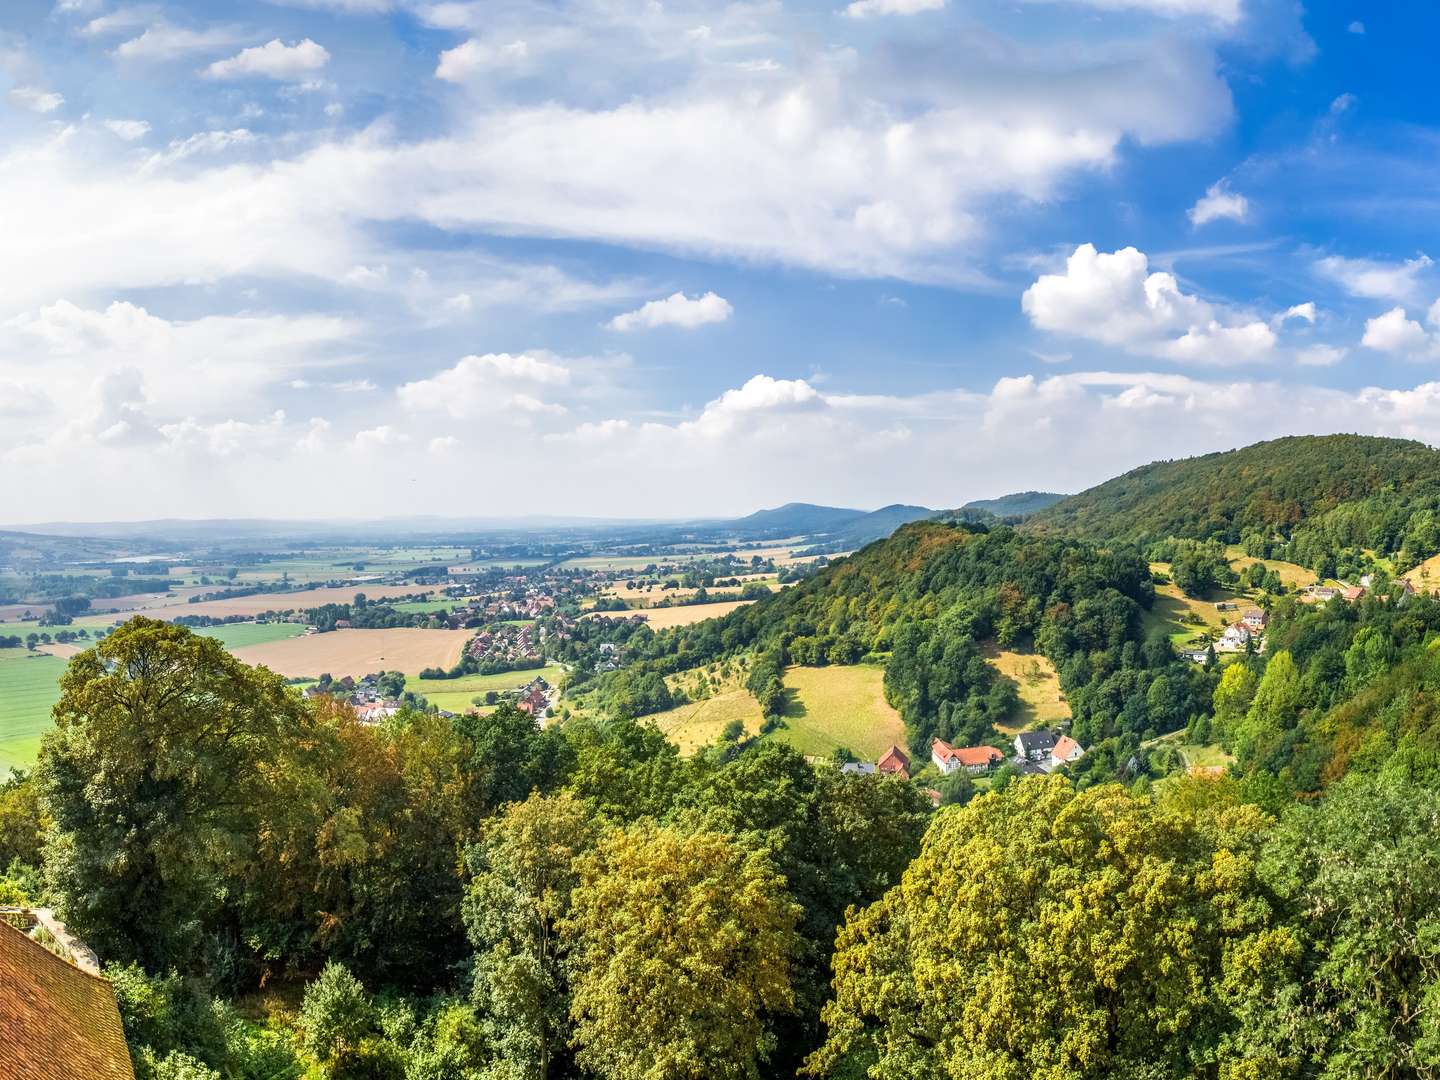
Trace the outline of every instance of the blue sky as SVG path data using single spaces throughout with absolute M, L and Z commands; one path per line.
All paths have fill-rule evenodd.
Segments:
M 0 290 L 0 519 L 461 514 L 719 515 L 798 498 L 871 507 L 898 500 L 940 507 L 1023 488 L 1076 490 L 1140 463 L 1300 432 L 1361 431 L 1440 441 L 1440 248 L 1434 178 L 1440 152 L 1430 50 L 1440 17 L 1431 5 L 1296 4 L 1291 0 L 779 0 L 725 4 L 678 0 L 291 0 L 260 3 L 11 0 L 0 15 L 0 218 L 7 254 Z

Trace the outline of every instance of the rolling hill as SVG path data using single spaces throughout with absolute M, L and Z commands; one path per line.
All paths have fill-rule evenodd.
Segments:
M 1093 538 L 1145 539 L 1168 536 L 1223 539 L 1235 543 L 1247 529 L 1267 533 L 1286 530 L 1346 503 L 1386 493 L 1414 497 L 1440 495 L 1440 452 L 1415 441 L 1352 435 L 1287 437 L 1225 452 L 1148 464 L 1063 500 L 1031 517 L 1025 527 L 1061 531 Z

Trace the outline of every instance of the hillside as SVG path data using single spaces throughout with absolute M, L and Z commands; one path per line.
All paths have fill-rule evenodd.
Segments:
M 1064 494 L 1036 491 L 1026 491 L 988 499 L 973 500 L 963 505 L 960 510 L 982 511 L 1000 517 L 1016 517 L 1032 515 L 1046 509 L 1067 498 Z
M 838 552 L 858 549 L 874 541 L 889 537 L 900 527 L 910 522 L 934 517 L 937 512 L 925 507 L 900 504 L 893 504 L 848 521 L 826 531 L 819 544 L 809 550 L 818 552 Z
M 802 503 L 789 503 L 782 506 L 758 511 L 729 523 L 736 531 L 749 534 L 779 537 L 787 537 L 830 532 L 866 515 L 864 511 Z
M 1030 518 L 1029 527 L 1063 531 L 1092 538 L 1144 539 L 1171 536 L 1238 542 L 1248 530 L 1265 534 L 1287 532 L 1302 521 L 1320 516 L 1343 504 L 1384 494 L 1413 497 L 1440 497 L 1440 453 L 1416 441 L 1349 435 L 1286 437 L 1226 452 L 1149 464 L 1066 499 Z

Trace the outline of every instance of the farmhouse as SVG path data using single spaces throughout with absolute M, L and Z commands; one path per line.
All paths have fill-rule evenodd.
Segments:
M 1004 754 L 994 747 L 984 746 L 956 748 L 937 738 L 932 745 L 932 760 L 942 773 L 948 775 L 963 768 L 973 775 L 986 773 L 1004 760 Z
M 909 779 L 910 771 L 910 758 L 897 746 L 892 744 L 876 763 L 876 768 L 881 774 L 898 776 L 903 779 Z
M 1268 621 L 1268 614 L 1261 608 L 1248 608 L 1242 614 L 1241 623 L 1253 631 L 1263 631 Z
M 1067 765 L 1077 760 L 1084 755 L 1085 751 L 1076 740 L 1067 735 L 1062 735 L 1056 740 L 1055 745 L 1050 754 L 1050 765 L 1052 769 Z
M 1017 762 L 1031 762 L 1038 763 L 1047 761 L 1056 745 L 1056 739 L 1052 732 L 1043 730 L 1022 732 L 1016 735 L 1014 741 Z
M 1254 635 L 1247 623 L 1241 622 L 1227 627 L 1216 645 L 1217 651 L 1234 652 L 1243 651 Z

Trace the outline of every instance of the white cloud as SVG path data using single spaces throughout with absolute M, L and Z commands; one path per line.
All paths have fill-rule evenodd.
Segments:
M 255 142 L 256 138 L 250 130 L 241 128 L 228 131 L 221 130 L 200 132 L 184 138 L 172 140 L 164 152 L 155 154 L 147 161 L 147 167 L 163 166 L 201 155 L 217 155 L 235 147 L 249 145 Z
M 149 27 L 141 34 L 120 44 L 113 52 L 118 59 L 135 62 L 164 62 L 195 52 L 202 52 L 230 46 L 238 40 L 236 31 L 229 28 L 214 28 L 195 30 L 160 23 Z
M 677 292 L 663 299 L 649 301 L 636 310 L 617 315 L 607 324 L 611 330 L 625 332 L 669 326 L 691 329 L 728 320 L 734 310 L 728 301 L 712 291 L 689 299 L 683 292 Z
M 1277 326 L 1293 320 L 1299 320 L 1313 325 L 1317 319 L 1317 309 L 1314 301 L 1309 301 L 1294 305 L 1287 309 L 1276 318 L 1275 322 Z
M 1206 192 L 1187 213 L 1192 225 L 1199 227 L 1214 221 L 1224 219 L 1243 221 L 1248 217 L 1249 203 L 1246 197 L 1230 189 L 1228 181 L 1222 179 L 1209 187 Z
M 65 99 L 62 94 L 32 86 L 18 86 L 9 91 L 9 99 L 18 106 L 40 114 L 50 114 L 64 105 Z
M 1315 268 L 1320 275 L 1339 284 L 1351 295 L 1355 297 L 1403 302 L 1412 301 L 1421 293 L 1421 277 L 1433 264 L 1431 259 L 1423 254 L 1398 264 L 1368 259 L 1354 259 L 1338 256 L 1327 256 L 1316 261 Z
M 114 119 L 104 121 L 104 126 L 119 138 L 126 141 L 134 141 L 144 137 L 151 129 L 149 122 L 142 120 L 125 120 Z
M 479 39 L 470 39 L 456 47 L 441 53 L 435 74 L 438 79 L 454 82 L 464 82 L 478 74 L 498 70 L 512 71 L 524 67 L 529 59 L 530 49 L 524 40 L 516 40 L 502 44 L 486 42 Z
M 1022 309 L 1036 327 L 1179 362 L 1203 364 L 1236 364 L 1265 359 L 1279 343 L 1274 329 L 1264 321 L 1224 310 L 1198 297 L 1184 293 L 1171 272 L 1150 272 L 1146 255 L 1132 247 L 1111 253 L 1099 253 L 1092 244 L 1083 244 L 1067 260 L 1064 274 L 1042 274 L 1022 295 Z
M 92 19 L 79 29 L 81 34 L 90 37 L 97 37 L 115 33 L 126 32 L 146 26 L 151 22 L 151 12 L 142 8 L 131 7 L 118 9 Z
M 409 436 L 390 425 L 382 425 L 357 432 L 353 440 L 353 447 L 360 452 L 370 453 L 399 446 L 409 442 Z
M 947 0 L 855 0 L 842 11 L 847 17 L 859 19 L 889 15 L 905 16 L 943 9 Z
M 1408 318 L 1404 307 L 1396 307 L 1381 315 L 1367 320 L 1361 345 L 1377 351 L 1406 355 L 1418 355 L 1432 348 L 1431 338 L 1419 323 Z
M 1295 355 L 1296 363 L 1301 366 L 1314 367 L 1329 367 L 1337 365 L 1347 357 L 1349 351 L 1345 348 L 1322 344 L 1317 344 L 1297 349 Z
M 300 79 L 323 68 L 329 61 L 330 55 L 324 47 L 308 38 L 289 46 L 277 38 L 263 45 L 244 49 L 234 57 L 214 62 L 204 71 L 208 79 L 229 80 L 253 77 L 264 77 L 279 80 L 291 80 Z
M 512 413 L 564 412 L 564 406 L 543 402 L 538 395 L 547 390 L 566 387 L 571 381 L 571 370 L 558 358 L 546 351 L 516 354 L 504 353 L 466 356 L 450 368 L 428 378 L 405 383 L 398 388 L 397 397 L 402 407 L 413 412 L 444 413 L 456 419 L 473 419 L 483 416 Z

